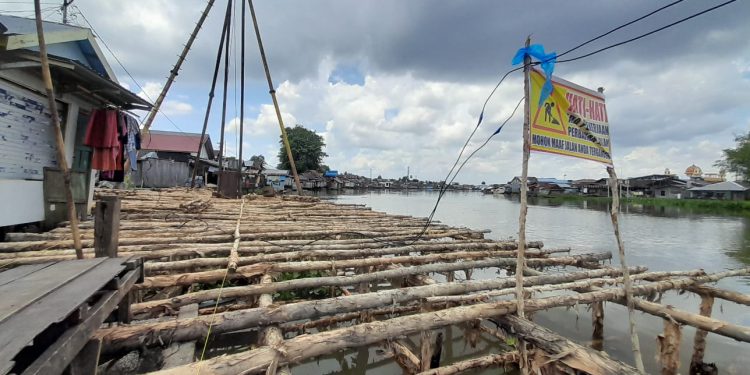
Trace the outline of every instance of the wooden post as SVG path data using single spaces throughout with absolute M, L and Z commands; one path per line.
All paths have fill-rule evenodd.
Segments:
M 530 100 L 529 96 L 530 90 L 530 85 L 529 72 L 531 59 L 527 53 L 524 58 L 524 91 L 525 95 L 524 102 L 523 148 L 522 171 L 520 193 L 520 203 L 519 226 L 518 245 L 515 277 L 516 282 L 517 316 L 525 318 L 524 307 L 523 280 L 523 271 L 526 265 L 525 258 L 526 236 L 526 220 L 528 207 L 527 203 L 528 185 L 527 181 L 528 173 L 528 165 L 530 153 Z M 527 49 L 530 45 L 530 37 L 527 38 L 525 45 Z
M 694 340 L 694 346 L 690 364 L 690 373 L 696 373 L 696 370 L 702 368 L 706 347 L 706 337 L 708 332 L 700 329 L 696 329 Z M 714 297 L 706 294 L 701 294 L 701 302 L 699 312 L 700 315 L 706 317 L 711 317 L 712 309 L 714 302 Z
M 524 302 L 523 271 L 526 267 L 525 253 L 526 241 L 526 220 L 528 208 L 527 198 L 528 192 L 528 166 L 530 154 L 530 147 L 531 143 L 530 136 L 530 78 L 529 74 L 531 58 L 527 53 L 524 57 L 524 111 L 523 144 L 522 171 L 521 179 L 520 196 L 519 229 L 515 279 L 515 293 L 517 305 L 517 316 L 525 319 Z M 519 368 L 524 375 L 529 373 L 527 366 L 527 355 L 525 342 L 519 339 L 519 351 L 520 355 Z M 531 42 L 530 36 L 526 38 L 525 47 L 528 48 Z
M 438 332 L 435 338 L 435 341 L 433 346 L 433 350 L 430 362 L 430 369 L 432 369 L 440 367 L 440 363 L 442 351 L 443 343 L 443 332 Z M 449 342 L 448 345 L 452 345 Z M 451 327 L 446 328 L 450 329 Z
M 593 324 L 592 342 L 591 347 L 596 350 L 602 351 L 604 342 L 603 336 L 604 334 L 604 311 L 603 302 L 599 301 L 591 304 L 592 312 L 592 326 Z
M 96 374 L 97 365 L 98 365 L 101 347 L 101 338 L 93 338 L 87 342 L 72 361 L 68 367 L 70 375 L 83 375 Z
M 209 0 L 195 27 L 183 49 L 183 50 L 174 66 L 170 71 L 170 75 L 167 80 L 155 103 L 144 124 L 141 134 L 144 135 L 148 132 L 153 121 L 171 86 L 178 74 L 182 64 L 184 61 L 197 35 L 208 15 L 210 10 L 216 0 Z
M 679 349 L 681 337 L 681 326 L 672 320 L 668 319 L 664 319 L 664 333 L 657 337 L 660 354 L 661 368 L 661 375 L 674 375 L 678 374 L 680 365 L 679 356 Z
M 430 331 L 422 331 L 420 337 L 421 337 L 420 348 L 420 371 L 426 371 L 430 369 L 431 361 L 433 353 L 433 346 L 432 348 L 434 334 Z
M 287 135 L 276 96 L 276 92 L 274 88 L 263 46 L 258 24 L 252 0 L 248 0 L 248 2 L 253 22 L 262 61 L 269 88 L 269 92 L 272 98 L 277 118 L 280 128 L 282 139 L 287 155 L 296 185 L 298 195 L 303 195 L 302 188 Z
M 94 239 L 95 257 L 105 257 L 116 258 L 118 250 L 121 202 L 119 197 L 110 196 L 102 197 L 96 204 L 95 208 Z
M 67 162 L 64 143 L 61 128 L 50 71 L 41 13 L 41 6 L 39 0 L 34 0 L 36 25 L 42 70 L 42 74 L 51 115 L 51 121 L 53 125 L 56 142 L 57 156 L 57 162 L 63 174 L 68 215 L 77 259 L 83 259 L 83 255 L 82 246 L 78 224 L 78 219 L 71 186 L 71 174 Z
M 635 325 L 634 308 L 634 300 L 632 290 L 632 281 L 630 278 L 630 274 L 626 259 L 624 244 L 621 237 L 619 227 L 619 195 L 617 194 L 619 183 L 614 167 L 611 166 L 606 168 L 610 178 L 609 181 L 610 190 L 616 193 L 612 195 L 612 205 L 610 214 L 615 236 L 618 246 L 618 253 L 624 280 L 624 286 L 628 310 L 630 337 L 631 335 L 631 345 L 634 356 L 635 365 L 639 372 L 645 373 L 645 369 L 642 358 L 639 341 Z

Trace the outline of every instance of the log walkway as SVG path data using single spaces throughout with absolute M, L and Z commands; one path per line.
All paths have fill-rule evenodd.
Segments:
M 102 326 L 95 335 L 101 341 L 100 372 L 105 373 L 134 352 L 139 361 L 135 372 L 159 371 L 164 374 L 202 374 L 288 373 L 293 365 L 349 349 L 381 346 L 408 373 L 455 374 L 491 367 L 521 367 L 532 372 L 607 374 L 638 372 L 630 365 L 612 359 L 597 347 L 587 348 L 515 314 L 516 242 L 487 240 L 485 231 L 433 223 L 423 231 L 427 219 L 376 212 L 359 205 L 335 204 L 310 197 L 267 198 L 252 196 L 234 200 L 214 198 L 208 190 L 167 189 L 163 190 L 97 191 L 98 197 L 117 196 L 121 202 L 118 254 L 144 258 L 145 280 L 130 292 L 132 323 Z M 748 296 L 708 285 L 724 278 L 750 275 L 750 267 L 706 275 L 702 270 L 654 272 L 635 265 L 629 269 L 636 309 L 665 320 L 665 331 L 652 333 L 666 343 L 662 351 L 662 373 L 678 373 L 679 325 L 688 325 L 698 328 L 691 368 L 702 368 L 706 334 L 711 333 L 750 343 L 750 328 L 711 319 L 709 300 L 722 299 L 744 305 L 750 304 Z M 561 306 L 592 305 L 595 335 L 601 335 L 606 322 L 602 302 L 624 303 L 623 272 L 601 263 L 612 258 L 609 252 L 569 254 L 570 249 L 546 249 L 540 241 L 525 243 L 528 270 L 523 280 L 526 314 Z M 0 242 L 0 267 L 7 268 L 73 259 L 76 255 L 68 228 L 62 227 L 43 234 L 10 233 L 7 238 L 13 242 Z M 442 329 L 463 326 L 467 337 L 482 335 L 492 338 L 500 352 L 469 358 L 441 358 Z M 698 315 L 642 299 L 671 289 L 699 294 L 704 302 Z M 94 224 L 83 222 L 80 227 L 84 258 L 94 258 Z M 497 270 L 497 278 L 471 279 L 477 269 Z M 511 337 L 527 346 L 521 350 L 506 344 Z M 421 335 L 421 347 L 410 340 Z

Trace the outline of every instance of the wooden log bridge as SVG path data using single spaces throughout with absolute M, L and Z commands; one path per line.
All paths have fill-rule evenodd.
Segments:
M 301 363 L 307 371 L 316 366 L 315 357 L 329 355 L 340 359 L 343 370 L 351 367 L 342 351 L 356 351 L 356 369 L 369 369 L 373 363 L 396 362 L 406 374 L 454 374 L 495 367 L 520 367 L 535 373 L 638 374 L 627 358 L 612 358 L 601 351 L 603 332 L 607 331 L 604 302 L 624 303 L 624 272 L 601 263 L 610 260 L 611 252 L 582 253 L 571 249 L 551 249 L 536 241 L 525 242 L 526 267 L 523 280 L 526 313 L 583 304 L 593 306 L 595 347 L 588 348 L 517 315 L 515 268 L 519 243 L 484 238 L 488 231 L 433 223 L 424 231 L 428 219 L 380 213 L 359 205 L 336 204 L 311 197 L 262 197 L 250 195 L 237 199 L 216 199 L 210 190 L 166 189 L 158 190 L 97 190 L 97 197 L 119 197 L 120 221 L 81 222 L 80 238 L 86 263 L 111 264 L 93 256 L 111 251 L 115 243 L 119 255 L 143 259 L 144 282 L 133 288 L 127 301 L 133 321 L 86 326 L 94 333 L 92 342 L 78 341 L 76 345 L 97 346 L 100 370 L 107 370 L 125 358 L 136 358 L 135 368 L 169 374 L 291 373 Z M 665 332 L 640 332 L 654 340 L 661 336 L 660 366 L 647 371 L 670 373 L 678 367 L 679 350 L 693 352 L 690 368 L 705 369 L 706 335 L 716 334 L 750 343 L 750 328 L 720 321 L 710 316 L 713 298 L 748 306 L 750 296 L 709 285 L 724 278 L 750 276 L 750 267 L 706 274 L 702 269 L 652 272 L 643 267 L 629 267 L 635 308 L 665 323 Z M 70 232 L 65 226 L 40 234 L 12 233 L 0 245 L 0 267 L 12 268 L 0 276 L 64 264 L 76 256 Z M 700 294 L 702 302 L 699 315 L 656 303 L 647 296 L 672 291 Z M 469 342 L 479 337 L 501 351 L 465 356 L 454 353 L 452 327 L 460 327 Z M 693 348 L 679 348 L 679 325 L 697 327 Z M 2 362 L 7 373 L 24 366 L 45 371 L 15 354 Z M 46 312 L 58 320 L 65 310 L 80 307 L 70 299 L 60 311 Z M 120 226 L 115 235 L 103 236 L 95 228 Z M 29 303 L 29 307 L 56 295 L 51 292 Z M 507 345 L 511 337 L 524 344 L 523 348 Z M 387 349 L 375 351 L 374 359 L 370 346 Z M 0 330 L 11 320 L 0 320 Z

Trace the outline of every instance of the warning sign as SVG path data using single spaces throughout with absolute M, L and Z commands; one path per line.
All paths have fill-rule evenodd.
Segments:
M 602 94 L 585 88 L 553 76 L 553 92 L 543 103 L 539 103 L 541 89 L 545 81 L 545 77 L 542 72 L 532 69 L 530 73 L 531 88 L 530 97 L 531 132 L 531 150 L 536 151 L 563 155 L 586 159 L 611 165 L 611 152 L 609 126 L 604 98 Z

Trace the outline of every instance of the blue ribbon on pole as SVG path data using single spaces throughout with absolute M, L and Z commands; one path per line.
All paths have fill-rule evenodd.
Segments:
M 553 89 L 552 82 L 552 76 L 557 56 L 555 52 L 547 54 L 545 53 L 543 45 L 539 44 L 533 44 L 528 47 L 524 47 L 519 49 L 512 60 L 512 64 L 515 65 L 523 63 L 525 56 L 528 55 L 540 61 L 542 69 L 545 73 L 546 79 L 541 91 L 539 101 L 539 105 L 542 105 L 551 94 Z

